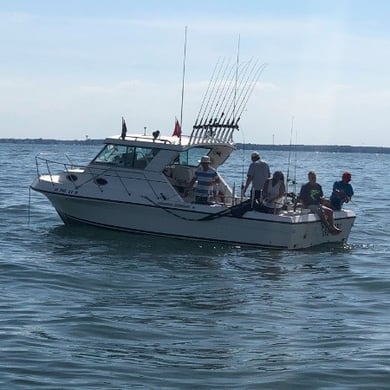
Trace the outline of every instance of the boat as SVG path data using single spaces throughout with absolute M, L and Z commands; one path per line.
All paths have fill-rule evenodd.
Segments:
M 215 111 L 203 108 L 188 135 L 183 134 L 177 119 L 173 135 L 164 135 L 157 131 L 148 134 L 144 131 L 128 134 L 126 122 L 122 117 L 122 133 L 105 138 L 101 151 L 85 166 L 76 166 L 69 162 L 58 162 L 41 155 L 36 156 L 37 176 L 30 187 L 47 197 L 65 224 L 79 223 L 131 233 L 138 233 L 243 246 L 278 249 L 297 250 L 324 244 L 341 245 L 346 244 L 356 216 L 352 210 L 343 209 L 334 213 L 336 225 L 342 232 L 333 235 L 317 215 L 302 207 L 292 193 L 286 198 L 282 210 L 275 214 L 257 212 L 252 200 L 242 195 L 241 190 L 230 186 L 225 178 L 219 173 L 219 182 L 210 193 L 207 203 L 197 204 L 194 189 L 188 188 L 203 157 L 208 158 L 215 171 L 226 162 L 234 149 L 233 135 L 239 128 L 240 111 L 245 105 L 238 99 L 229 115 L 229 103 L 221 104 L 220 111 L 216 110 L 218 119 L 210 120 L 206 113 Z M 224 86 L 217 96 L 229 96 Z M 246 85 L 246 89 L 252 88 L 252 82 Z M 248 99 L 245 93 L 241 99 Z M 212 96 L 215 91 L 204 96 Z
M 75 222 L 134 233 L 144 233 L 172 237 L 278 249 L 301 249 L 327 243 L 346 243 L 355 219 L 355 212 L 345 209 L 335 212 L 335 222 L 341 233 L 334 236 L 316 215 L 296 204 L 292 197 L 279 214 L 261 213 L 248 206 L 249 200 L 236 193 L 221 175 L 218 191 L 208 204 L 195 204 L 194 191 L 186 191 L 202 156 L 209 156 L 214 168 L 221 166 L 228 158 L 234 149 L 231 137 L 232 129 L 221 128 L 205 137 L 203 129 L 195 129 L 190 136 L 159 136 L 135 134 L 124 137 L 115 136 L 105 139 L 103 148 L 87 166 L 80 166 L 48 160 L 40 155 L 36 156 L 38 174 L 31 187 L 47 197 L 65 224 Z

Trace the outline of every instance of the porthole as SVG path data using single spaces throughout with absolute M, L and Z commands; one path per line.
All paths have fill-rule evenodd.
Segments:
M 103 178 L 99 177 L 95 179 L 95 183 L 100 186 L 105 185 L 107 184 L 107 180 Z

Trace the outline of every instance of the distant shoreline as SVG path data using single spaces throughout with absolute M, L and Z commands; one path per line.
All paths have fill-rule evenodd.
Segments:
M 250 150 L 254 150 L 258 149 L 260 150 L 283 151 L 302 151 L 321 152 L 344 153 L 363 153 L 386 154 L 390 154 L 390 147 L 364 146 L 336 145 L 306 145 L 302 144 L 292 145 L 283 145 L 261 144 L 243 144 L 237 143 L 236 146 L 239 149 Z
M 241 150 L 280 151 L 302 151 L 321 152 L 344 153 L 367 153 L 386 154 L 390 154 L 390 147 L 366 146 L 334 145 L 309 145 L 299 144 L 295 145 L 273 144 L 259 144 L 249 143 L 245 144 L 239 143 L 235 143 L 236 148 Z M 0 143 L 27 144 L 67 144 L 90 145 L 102 145 L 104 141 L 103 139 L 71 140 L 41 139 L 34 139 L 0 138 Z

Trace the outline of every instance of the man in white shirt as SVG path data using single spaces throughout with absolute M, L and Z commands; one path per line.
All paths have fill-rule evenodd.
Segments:
M 245 193 L 251 183 L 252 183 L 251 196 L 252 197 L 254 196 L 254 199 L 261 200 L 261 193 L 263 186 L 267 179 L 271 176 L 269 167 L 266 162 L 261 160 L 259 152 L 253 152 L 251 155 L 252 162 L 249 167 L 247 174 L 247 179 L 245 185 L 243 189 L 243 194 L 245 197 Z M 252 193 L 254 190 L 254 195 Z

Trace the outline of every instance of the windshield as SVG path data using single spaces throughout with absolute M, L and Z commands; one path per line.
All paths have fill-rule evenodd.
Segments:
M 93 161 L 93 163 L 109 164 L 120 167 L 140 169 L 144 169 L 153 159 L 157 155 L 160 150 L 157 148 L 143 148 L 130 146 L 120 145 L 107 144 L 97 156 Z

